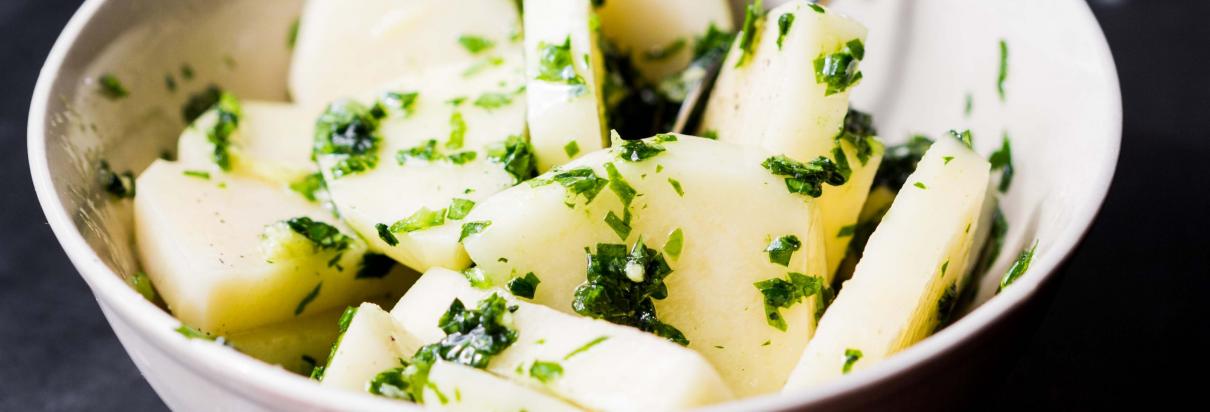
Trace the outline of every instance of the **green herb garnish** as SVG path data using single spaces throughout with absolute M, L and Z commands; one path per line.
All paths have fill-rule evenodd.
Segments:
M 319 202 L 319 194 L 326 189 L 326 183 L 321 173 L 314 173 L 306 176 L 301 179 L 290 184 L 290 189 L 298 193 L 311 202 Z
M 687 346 L 689 342 L 680 331 L 671 325 L 659 321 L 654 306 L 654 300 L 662 300 L 669 294 L 664 280 L 672 271 L 660 253 L 648 248 L 640 239 L 628 254 L 625 244 L 597 244 L 596 254 L 586 250 L 588 258 L 587 281 L 575 289 L 572 306 L 576 313 L 622 325 L 632 326 Z M 640 281 L 633 280 L 639 274 Z
M 307 306 L 318 297 L 323 283 L 320 282 L 306 295 L 302 298 L 296 307 L 294 311 L 294 316 L 298 316 L 303 313 Z
M 585 205 L 590 204 L 600 192 L 610 181 L 600 177 L 590 167 L 580 167 L 556 173 L 552 176 L 552 180 L 558 183 L 567 190 L 567 204 L 574 204 L 574 198 L 581 195 L 585 200 Z
M 958 296 L 957 285 L 956 283 L 947 287 L 937 302 L 937 327 L 938 329 L 949 321 L 953 313 Z
M 684 236 L 681 228 L 678 228 L 671 232 L 664 245 L 663 250 L 666 255 L 674 259 L 678 259 L 683 249 Z
M 815 3 L 809 3 L 808 6 L 809 7 L 814 11 L 818 13 L 822 14 L 826 13 L 826 10 L 822 7 Z
M 463 118 L 463 115 L 459 112 L 455 111 L 451 116 L 450 121 L 449 121 L 451 130 L 449 138 L 445 144 L 445 147 L 451 149 L 460 149 L 464 146 L 465 137 L 467 129 L 467 125 Z
M 433 210 L 423 207 L 410 216 L 396 222 L 389 228 L 391 232 L 398 233 L 408 233 L 426 229 L 444 224 L 445 220 L 446 209 Z
M 132 288 L 145 298 L 147 300 L 154 303 L 160 300 L 158 293 L 151 281 L 150 277 L 144 272 L 140 271 L 131 276 L 128 282 Z
M 502 144 L 494 145 L 488 149 L 488 156 L 492 161 L 503 165 L 504 170 L 514 177 L 515 183 L 519 183 L 534 177 L 537 173 L 537 167 L 534 149 L 523 137 L 513 135 L 508 137 Z
M 1012 157 L 1011 143 L 1007 132 L 1004 133 L 1002 147 L 992 154 L 989 158 L 992 170 L 1002 170 L 1001 178 L 998 190 L 1002 193 L 1006 193 L 1010 187 L 1015 173 Z
M 286 225 L 296 233 L 308 239 L 319 249 L 335 251 L 339 252 L 348 249 L 352 240 L 349 236 L 342 234 L 340 230 L 333 226 L 324 222 L 312 220 L 310 217 L 298 217 L 285 221 Z
M 491 221 L 479 221 L 477 222 L 472 222 L 464 223 L 461 227 L 459 242 L 464 241 L 467 237 L 478 234 L 482 232 L 491 225 Z
M 927 189 L 927 187 L 924 183 L 920 182 L 916 182 L 912 185 L 922 190 Z
M 568 158 L 573 158 L 580 153 L 580 148 L 577 142 L 573 140 L 568 142 L 564 147 L 564 151 Z
M 609 211 L 605 219 L 605 222 L 623 242 L 627 239 L 632 229 L 630 225 L 631 215 L 628 210 L 624 212 L 624 218 L 619 218 L 613 211 Z
M 447 218 L 451 220 L 460 220 L 466 217 L 475 206 L 475 202 L 465 199 L 460 199 L 456 198 L 452 200 L 447 213 Z
M 737 41 L 741 54 L 736 65 L 737 68 L 742 66 L 748 62 L 754 53 L 756 43 L 757 29 L 758 22 L 764 15 L 764 10 L 761 0 L 755 0 L 746 6 L 745 11 L 745 18 Z
M 788 267 L 793 254 L 801 248 L 802 244 L 798 237 L 794 235 L 786 235 L 774 239 L 765 250 L 769 256 L 769 262 Z
M 861 81 L 863 76 L 858 68 L 859 64 L 864 58 L 864 45 L 860 39 L 855 39 L 846 43 L 842 49 L 832 54 L 822 54 L 814 62 L 816 83 L 827 85 L 825 97 L 844 92 Z
M 861 359 L 863 355 L 861 350 L 847 348 L 844 353 L 844 363 L 842 369 L 842 373 L 845 374 L 849 373 L 856 362 Z
M 973 136 L 970 130 L 965 130 L 960 132 L 955 130 L 951 130 L 946 133 L 950 137 L 958 140 L 969 148 L 973 149 Z
M 214 85 L 210 85 L 201 91 L 191 95 L 182 107 L 181 111 L 182 117 L 186 124 L 192 124 L 201 116 L 216 105 L 219 101 L 223 92 L 220 88 Z
M 106 160 L 101 160 L 99 163 L 97 179 L 102 189 L 111 195 L 116 198 L 134 198 L 136 194 L 136 181 L 135 177 L 131 171 L 127 171 L 120 173 L 113 171 Z
M 754 286 L 763 294 L 766 319 L 769 325 L 784 332 L 787 328 L 787 324 L 781 314 L 780 309 L 791 307 L 804 299 L 819 293 L 825 281 L 817 276 L 807 276 L 799 273 L 791 272 L 787 274 L 787 279 L 773 278 L 754 283 Z
M 1008 75 L 1008 48 L 1006 40 L 1002 39 L 999 42 L 999 67 L 996 87 L 1000 100 L 1005 101 L 1006 96 L 1005 89 L 1005 85 Z
M 998 293 L 1002 291 L 1016 281 L 1021 276 L 1027 272 L 1031 264 L 1039 243 L 1035 241 L 1032 247 L 1021 252 L 1017 259 L 1002 278 L 997 292 Z
M 905 143 L 888 148 L 881 164 L 876 174 L 874 182 L 874 187 L 881 186 L 886 187 L 896 193 L 903 187 L 907 179 L 916 169 L 919 162 L 932 145 L 933 140 L 925 136 L 917 135 L 912 137 Z
M 386 92 L 378 103 L 382 106 L 405 112 L 405 116 L 410 116 L 415 110 L 415 106 L 418 100 L 419 92 Z
M 845 118 L 843 127 L 840 132 L 835 138 L 836 142 L 845 141 L 851 144 L 854 148 L 857 156 L 862 165 L 867 164 L 874 151 L 874 149 L 878 144 L 875 139 L 877 132 L 873 125 L 873 120 L 872 116 L 863 112 L 850 108 Z
M 385 114 L 373 112 L 365 106 L 350 100 L 330 104 L 317 122 L 313 151 L 313 158 L 320 156 L 333 156 L 338 160 L 331 168 L 330 172 L 335 179 L 371 170 L 377 166 L 379 159 L 379 145 L 383 138 L 378 134 L 379 122 Z
M 563 360 L 569 360 L 573 357 L 581 353 L 585 352 L 595 346 L 605 341 L 610 338 L 607 336 L 600 336 L 572 351 L 563 357 Z
M 515 296 L 529 299 L 533 299 L 536 293 L 536 290 L 541 281 L 533 272 L 529 272 L 524 276 L 511 279 L 507 284 L 508 290 Z
M 856 231 L 857 224 L 851 224 L 853 225 L 848 225 L 841 228 L 838 232 L 837 237 L 840 238 L 849 237 L 853 236 Z
M 399 243 L 398 239 L 391 230 L 389 226 L 385 224 L 380 223 L 375 225 L 377 233 L 381 240 L 389 246 L 393 247 L 398 245 Z
M 211 176 L 209 172 L 200 170 L 184 170 L 183 175 L 197 178 L 205 180 L 210 180 Z
M 473 104 L 478 107 L 489 110 L 499 109 L 512 103 L 512 95 L 505 93 L 489 92 L 481 95 L 475 100 Z
M 224 171 L 230 171 L 232 167 L 231 162 L 230 146 L 232 145 L 231 137 L 238 128 L 242 114 L 242 110 L 239 102 L 233 95 L 223 92 L 216 105 L 217 121 L 207 132 L 207 139 L 213 146 L 212 160 Z
M 472 54 L 477 54 L 495 47 L 495 42 L 489 39 L 480 36 L 463 34 L 459 37 L 458 42 L 462 47 Z
M 684 194 L 683 188 L 681 184 L 678 180 L 672 178 L 668 178 L 668 181 L 678 195 L 683 198 Z
M 529 372 L 532 377 L 545 384 L 550 382 L 560 377 L 563 372 L 563 368 L 557 362 L 535 361 L 531 366 Z
M 802 163 L 780 155 L 765 160 L 761 165 L 776 176 L 786 176 L 785 181 L 788 191 L 792 193 L 801 194 L 816 198 L 822 195 L 822 187 L 825 183 L 834 186 L 839 186 L 846 183 L 847 177 L 834 161 L 825 157 L 820 157 L 808 163 Z
M 462 165 L 474 161 L 478 156 L 477 152 L 473 151 L 465 151 L 454 153 L 449 155 L 448 158 L 450 162 L 456 165 Z
M 129 92 L 128 90 L 117 77 L 111 74 L 103 74 L 98 80 L 101 94 L 108 99 L 113 100 L 118 100 L 129 96 Z
M 587 88 L 585 79 L 576 72 L 569 36 L 562 45 L 558 45 L 541 42 L 538 47 L 539 61 L 537 80 L 574 85 L 573 96 L 579 96 L 586 92 Z
M 637 195 L 637 191 L 630 185 L 620 173 L 613 163 L 605 163 L 604 166 L 608 175 L 610 188 L 618 197 L 622 202 L 625 208 L 629 208 L 633 200 Z
M 629 140 L 621 143 L 618 154 L 621 159 L 632 162 L 639 162 L 654 157 L 667 150 L 657 142 L 649 143 L 645 140 Z
M 784 39 L 791 29 L 796 17 L 793 13 L 787 13 L 780 16 L 778 20 L 779 31 L 779 35 L 777 42 L 778 49 L 781 50 L 783 46 Z
M 396 154 L 396 159 L 399 165 L 406 165 L 408 158 L 413 158 L 428 161 L 442 160 L 445 156 L 438 150 L 438 142 L 434 139 L 429 139 L 417 146 L 407 149 L 400 150 Z

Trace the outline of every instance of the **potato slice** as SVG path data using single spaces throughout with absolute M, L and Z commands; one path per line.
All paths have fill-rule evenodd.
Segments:
M 686 68 L 690 63 L 695 45 L 695 39 L 705 34 L 712 24 L 719 30 L 729 32 L 733 30 L 732 16 L 729 3 L 723 0 L 665 0 L 658 1 L 636 0 L 609 0 L 597 9 L 601 22 L 602 33 L 617 48 L 628 53 L 636 67 L 646 80 L 655 84 Z
M 789 328 L 782 332 L 767 322 L 762 293 L 753 283 L 773 278 L 785 278 L 788 272 L 823 277 L 825 265 L 817 208 L 812 200 L 788 192 L 785 182 L 760 165 L 770 156 L 758 148 L 738 146 L 695 137 L 666 135 L 643 143 L 662 146 L 666 151 L 638 163 L 619 159 L 623 146 L 592 153 L 559 168 L 564 171 L 588 167 L 601 179 L 611 178 L 605 167 L 609 163 L 637 193 L 630 207 L 633 219 L 624 242 L 605 219 L 624 216 L 622 201 L 614 190 L 606 186 L 585 206 L 585 196 L 572 194 L 558 182 L 544 185 L 524 184 L 498 194 L 479 205 L 466 221 L 492 222 L 482 233 L 468 237 L 464 244 L 475 262 L 498 285 L 531 271 L 541 280 L 534 301 L 571 314 L 574 290 L 586 280 L 585 249 L 608 243 L 633 245 L 641 237 L 649 247 L 661 250 L 680 232 L 680 255 L 665 254 L 673 272 L 665 280 L 669 297 L 654 302 L 659 319 L 681 330 L 690 342 L 690 346 L 711 361 L 739 397 L 774 391 L 781 387 L 815 327 L 815 298 L 780 311 Z M 765 251 L 776 237 L 795 235 L 802 246 L 784 265 L 773 263 Z M 538 181 L 554 179 L 558 171 L 538 177 Z
M 730 400 L 731 393 L 711 366 L 700 355 L 659 338 L 634 329 L 605 322 L 564 314 L 540 305 L 513 300 L 518 309 L 512 313 L 513 325 L 519 335 L 517 341 L 493 359 L 488 366 L 488 371 L 518 382 L 546 391 L 590 409 L 599 410 L 678 410 Z M 445 269 L 433 269 L 423 275 L 391 312 L 407 332 L 427 342 L 436 342 L 446 335 L 438 327 L 438 320 L 448 309 L 454 298 L 471 307 L 492 293 L 508 294 L 502 291 L 485 291 L 472 287 L 461 274 Z M 562 373 L 544 384 L 529 373 L 535 361 L 559 363 Z
M 231 171 L 282 185 L 289 185 L 315 172 L 317 168 L 311 158 L 311 149 L 314 133 L 315 120 L 322 111 L 289 104 L 269 102 L 246 101 L 241 103 L 242 114 L 239 125 L 232 137 L 234 161 Z M 216 123 L 218 116 L 216 110 L 210 110 L 184 131 L 178 142 L 178 161 L 192 168 L 217 172 L 222 170 L 213 162 L 214 145 L 207 139 L 207 131 Z
M 758 21 L 750 55 L 746 54 L 739 40 L 726 61 L 708 105 L 701 129 L 703 133 L 716 133 L 722 141 L 755 146 L 805 162 L 821 156 L 834 157 L 835 138 L 843 126 L 849 102 L 849 88 L 829 91 L 828 84 L 817 82 L 815 64 L 819 58 L 845 49 L 847 43 L 854 41 L 863 42 L 867 32 L 862 25 L 840 14 L 805 1 L 797 0 L 780 6 Z M 840 187 L 827 186 L 819 202 L 824 229 L 828 266 L 827 275 L 832 276 L 843 259 L 851 236 L 850 226 L 855 224 L 881 160 L 882 147 L 875 144 L 869 158 L 861 162 L 852 143 L 844 142 L 842 146 L 848 162 L 853 171 L 848 182 Z
M 366 393 L 369 384 L 378 373 L 400 366 L 400 359 L 409 358 L 422 344 L 414 337 L 403 331 L 392 316 L 375 304 L 365 302 L 359 306 L 344 332 L 340 336 L 335 344 L 333 354 L 325 368 L 321 381 L 321 385 Z
M 560 412 L 583 411 L 556 398 L 496 376 L 488 372 L 454 363 L 439 361 L 433 365 L 428 375 L 428 380 L 431 385 L 426 387 L 424 396 L 426 409 L 442 411 L 489 412 L 540 411 Z
M 252 179 L 213 174 L 208 178 L 185 175 L 192 170 L 176 162 L 156 161 L 138 179 L 139 192 L 134 207 L 137 246 L 146 271 L 174 315 L 184 323 L 212 334 L 225 334 L 321 312 L 395 290 L 408 281 L 404 276 L 385 276 L 385 271 L 363 272 L 366 245 L 323 209 L 284 189 Z M 301 217 L 326 223 L 339 230 L 348 244 L 345 248 L 323 248 L 289 227 L 284 221 Z
M 354 3 L 344 0 L 308 0 L 303 10 L 290 77 L 290 91 L 295 101 L 307 105 L 321 106 L 341 98 L 347 98 L 374 91 L 382 84 L 441 65 L 456 65 L 466 69 L 490 60 L 498 50 L 516 48 L 515 41 L 520 39 L 520 18 L 513 0 L 359 0 Z
M 528 116 L 530 137 L 538 156 L 539 171 L 545 171 L 578 156 L 607 146 L 604 108 L 602 100 L 602 81 L 604 77 L 604 62 L 599 46 L 590 0 L 525 0 L 525 42 L 527 77 Z
M 320 155 L 318 159 L 332 199 L 344 220 L 370 244 L 371 249 L 385 254 L 415 270 L 422 271 L 435 266 L 459 269 L 467 266 L 469 261 L 459 242 L 461 223 L 452 216 L 443 218 L 444 223 L 414 231 L 395 231 L 396 246 L 380 235 L 376 225 L 390 226 L 423 210 L 448 210 L 456 199 L 477 202 L 514 184 L 519 179 L 505 169 L 507 164 L 493 160 L 490 152 L 503 149 L 510 137 L 524 143 L 525 121 L 524 79 L 521 75 L 521 57 L 518 53 L 505 56 L 502 65 L 490 67 L 470 78 L 464 77 L 460 66 L 441 67 L 396 83 L 385 89 L 402 93 L 416 93 L 416 100 L 408 111 L 393 109 L 377 130 L 383 141 L 378 143 L 377 165 L 368 171 L 340 176 L 332 170 L 342 160 L 340 155 Z M 420 154 L 406 155 L 416 149 Z M 471 158 L 457 160 L 464 155 Z
M 292 372 L 304 375 L 310 374 L 313 368 L 327 360 L 329 349 L 339 333 L 336 323 L 344 309 L 332 309 L 325 312 L 264 326 L 226 336 L 227 341 L 240 352 L 270 364 L 279 365 Z
M 980 231 L 980 219 L 989 182 L 989 163 L 955 138 L 942 138 L 926 154 L 871 237 L 851 280 L 847 281 L 820 323 L 819 327 L 784 390 L 792 391 L 828 382 L 848 372 L 873 366 L 885 358 L 931 334 L 950 310 L 958 296 L 963 270 L 975 256 L 974 240 Z

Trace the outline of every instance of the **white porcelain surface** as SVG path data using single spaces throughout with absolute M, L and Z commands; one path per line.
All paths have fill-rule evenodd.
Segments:
M 284 42 L 302 0 L 123 0 L 88 0 L 65 29 L 44 67 L 30 110 L 29 153 L 34 183 L 48 220 L 67 253 L 96 296 L 110 324 L 140 370 L 167 404 L 177 410 L 395 410 L 409 406 L 364 395 L 335 391 L 215 344 L 187 340 L 173 331 L 179 323 L 132 291 L 122 279 L 138 269 L 131 245 L 129 205 L 108 200 L 93 183 L 96 160 L 106 158 L 118 168 L 140 170 L 173 144 L 183 125 L 178 111 L 186 96 L 212 81 L 247 98 L 284 100 L 289 53 Z M 1006 131 L 1012 137 L 1017 176 L 1003 204 L 1011 227 L 1005 249 L 991 273 L 1002 273 L 1017 252 L 1036 238 L 1041 242 L 1032 270 L 1004 293 L 994 296 L 996 275 L 983 279 L 975 304 L 958 322 L 882 364 L 813 391 L 745 400 L 718 409 L 773 410 L 805 407 L 844 408 L 862 399 L 896 401 L 897 391 L 919 379 L 925 366 L 946 373 L 960 347 L 973 345 L 973 337 L 1004 327 L 1009 314 L 1039 299 L 1039 289 L 1082 237 L 1104 198 L 1116 164 L 1120 140 L 1121 106 L 1117 77 L 1107 45 L 1090 11 L 1081 0 L 834 0 L 833 6 L 862 20 L 870 27 L 864 83 L 855 91 L 854 106 L 874 112 L 884 140 L 897 143 L 913 132 L 938 136 L 947 129 L 973 129 L 978 151 L 990 154 Z M 99 97 L 93 79 L 106 72 L 118 74 L 132 91 L 131 97 L 114 103 Z M 1006 38 L 1010 49 L 1010 71 L 1004 103 L 995 94 L 999 41 Z M 182 62 L 195 67 L 199 77 L 170 94 L 163 85 L 165 73 L 178 73 Z M 975 98 L 972 116 L 962 115 L 967 92 Z

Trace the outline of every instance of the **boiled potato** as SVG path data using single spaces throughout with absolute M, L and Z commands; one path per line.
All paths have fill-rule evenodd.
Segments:
M 442 411 L 489 412 L 541 411 L 560 412 L 582 410 L 556 398 L 527 387 L 506 380 L 484 371 L 455 363 L 437 361 L 429 371 L 428 380 L 431 385 L 426 387 L 424 396 L 426 409 Z
M 864 255 L 851 279 L 845 283 L 835 301 L 824 315 L 818 329 L 786 386 L 785 391 L 799 390 L 828 382 L 849 372 L 869 367 L 931 334 L 949 313 L 958 296 L 964 270 L 977 252 L 974 245 L 989 183 L 989 163 L 957 139 L 942 138 L 928 151 L 869 240 Z
M 332 356 L 324 370 L 321 381 L 322 385 L 365 393 L 370 382 L 381 372 L 400 366 L 400 360 L 409 358 L 422 344 L 418 340 L 401 329 L 392 316 L 375 304 L 363 303 L 358 308 L 335 344 Z
M 487 370 L 517 382 L 549 392 L 589 409 L 626 411 L 645 410 L 677 410 L 729 400 L 731 393 L 715 371 L 700 355 L 654 336 L 610 323 L 564 314 L 540 305 L 514 300 L 517 310 L 512 313 L 512 324 L 518 334 L 516 342 L 492 359 Z M 460 273 L 444 269 L 433 269 L 422 276 L 391 312 L 407 332 L 426 342 L 436 342 L 446 335 L 438 326 L 438 321 L 456 298 L 471 307 L 492 293 L 507 294 L 502 291 L 485 291 L 472 287 Z M 556 379 L 543 383 L 525 373 L 536 360 L 561 364 L 562 374 Z
M 528 121 L 531 140 L 537 153 L 539 170 L 544 171 L 578 156 L 607 146 L 602 98 L 602 82 L 604 75 L 604 61 L 598 46 L 598 34 L 591 20 L 595 19 L 589 0 L 525 0 L 525 43 L 527 74 Z
M 686 68 L 692 58 L 696 39 L 704 35 L 712 25 L 718 30 L 728 32 L 733 30 L 732 16 L 729 4 L 726 0 L 665 0 L 657 1 L 635 0 L 609 0 L 598 8 L 597 12 L 600 17 L 602 34 L 617 48 L 628 53 L 637 70 L 653 85 Z
M 311 144 L 314 134 L 314 123 L 321 111 L 289 104 L 269 102 L 246 101 L 241 104 L 242 113 L 238 128 L 232 136 L 234 161 L 232 168 L 234 172 L 283 185 L 289 185 L 315 172 L 317 168 L 311 158 Z M 178 142 L 178 161 L 194 169 L 216 172 L 222 171 L 212 159 L 215 145 L 207 139 L 207 132 L 218 120 L 216 110 L 210 110 L 184 131 Z
M 134 202 L 136 239 L 143 266 L 173 314 L 188 325 L 216 335 L 230 333 L 313 314 L 390 292 L 409 281 L 402 276 L 387 276 L 385 271 L 362 272 L 362 268 L 379 268 L 374 259 L 366 260 L 366 245 L 327 212 L 283 188 L 254 179 L 215 174 L 207 176 L 178 163 L 157 160 L 138 179 L 139 193 Z M 298 218 L 310 218 L 310 227 L 338 231 L 322 238 L 333 242 L 325 248 L 286 222 Z
M 457 198 L 463 207 L 480 201 L 524 178 L 506 169 L 532 163 L 532 158 L 520 157 L 514 161 L 500 161 L 492 156 L 495 151 L 504 151 L 508 141 L 519 142 L 518 153 L 530 153 L 524 143 L 525 121 L 524 79 L 521 75 L 521 55 L 511 53 L 500 66 L 488 68 L 470 78 L 464 77 L 461 68 L 449 66 L 437 68 L 392 84 L 386 90 L 402 93 L 417 93 L 409 110 L 391 110 L 391 114 L 381 121 L 376 133 L 382 138 L 376 153 L 377 165 L 367 171 L 340 175 L 336 172 L 343 156 L 322 154 L 317 157 L 333 202 L 346 222 L 368 242 L 372 250 L 379 251 L 418 271 L 438 266 L 458 269 L 468 265 L 469 261 L 459 242 L 461 223 L 457 214 L 449 214 Z M 392 238 L 380 236 L 377 225 L 393 226 L 397 222 L 426 212 L 441 217 L 439 224 L 392 231 Z
M 749 54 L 737 41 L 724 65 L 708 105 L 701 129 L 704 134 L 713 132 L 723 141 L 755 146 L 805 162 L 823 156 L 831 158 L 848 109 L 850 86 L 842 90 L 830 90 L 826 83 L 817 82 L 815 63 L 818 58 L 844 50 L 851 41 L 863 42 L 867 32 L 861 24 L 837 13 L 802 0 L 795 0 L 773 10 L 755 24 L 756 33 Z M 882 147 L 875 143 L 869 158 L 863 162 L 856 155 L 856 148 L 847 141 L 841 144 L 852 173 L 847 183 L 839 187 L 827 186 L 819 202 L 827 252 L 828 276 L 832 276 L 843 259 L 852 234 L 846 229 L 855 224 L 881 160 Z
M 291 94 L 297 103 L 323 106 L 339 98 L 348 98 L 377 90 L 381 84 L 440 65 L 456 65 L 467 70 L 489 61 L 500 51 L 516 49 L 520 34 L 520 21 L 515 2 L 511 0 L 359 0 L 355 2 L 344 0 L 309 0 L 303 9 L 289 82 Z
M 325 312 L 260 327 L 226 336 L 227 341 L 234 347 L 241 352 L 270 364 L 280 365 L 290 371 L 301 374 L 309 374 L 315 366 L 320 365 L 327 360 L 329 349 L 338 334 L 337 322 L 344 309 L 333 309 Z
M 603 243 L 634 245 L 639 239 L 659 251 L 671 243 L 681 243 L 679 256 L 665 256 L 673 271 L 666 279 L 668 298 L 653 301 L 660 320 L 682 331 L 692 347 L 711 361 L 738 396 L 772 392 L 781 387 L 813 331 L 816 298 L 780 311 L 789 329 L 779 331 L 766 320 L 762 293 L 754 283 L 795 273 L 824 278 L 826 268 L 818 213 L 813 200 L 789 193 L 785 182 L 761 166 L 770 155 L 757 148 L 738 146 L 695 137 L 667 135 L 640 143 L 664 147 L 664 152 L 636 163 L 618 158 L 625 145 L 589 154 L 537 179 L 539 181 L 557 179 L 560 172 L 588 168 L 599 178 L 628 182 L 636 193 L 628 210 L 614 189 L 603 186 L 587 206 L 585 196 L 572 193 L 560 183 L 520 185 L 496 195 L 479 205 L 466 220 L 470 222 L 491 222 L 482 232 L 464 240 L 470 256 L 497 285 L 531 272 L 541 280 L 533 301 L 572 314 L 574 292 L 586 279 L 585 250 Z M 784 265 L 773 263 L 766 251 L 776 238 L 793 235 L 802 245 Z M 607 223 L 607 218 L 633 215 L 625 238 Z M 621 179 L 612 178 L 605 167 L 614 167 Z

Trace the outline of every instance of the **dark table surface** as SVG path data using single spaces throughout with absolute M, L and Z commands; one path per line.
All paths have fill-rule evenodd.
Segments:
M 1210 240 L 1210 191 L 1205 188 L 1210 150 L 1210 39 L 1210 2 L 1197 0 L 1091 0 L 1091 4 L 1107 34 L 1120 72 L 1125 108 L 1124 138 L 1118 172 L 1101 216 L 1060 277 L 1057 294 L 1018 362 L 986 402 L 1004 409 L 1102 409 L 1141 405 L 1159 408 L 1202 399 L 1202 383 L 1207 364 L 1206 348 L 1210 348 Z M 165 408 L 123 351 L 84 283 L 79 278 L 46 225 L 30 181 L 25 148 L 27 110 L 37 74 L 55 38 L 81 1 L 77 0 L 1 0 L 0 13 L 0 148 L 0 221 L 5 237 L 0 240 L 0 410 L 159 410 Z

